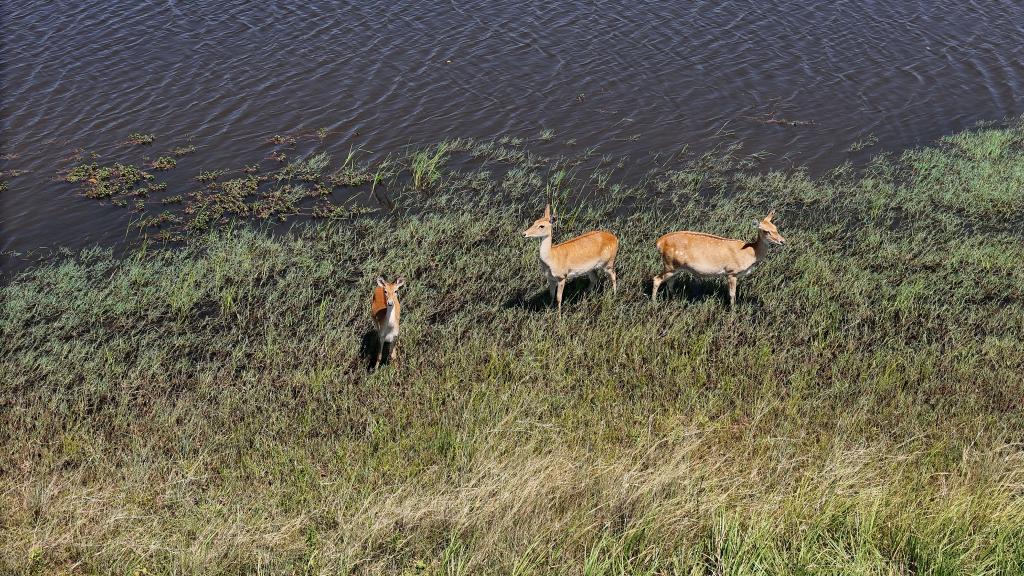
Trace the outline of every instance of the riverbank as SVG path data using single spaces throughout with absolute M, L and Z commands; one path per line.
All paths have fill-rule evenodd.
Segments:
M 118 260 L 97 249 L 24 273 L 3 289 L 1 427 L 9 450 L 0 456 L 0 567 L 5 572 L 354 573 L 1016 573 L 1024 564 L 1024 405 L 1024 242 L 1024 128 L 1019 125 L 953 135 L 930 148 L 878 159 L 860 173 L 845 167 L 817 180 L 798 173 L 751 173 L 736 159 L 708 158 L 645 179 L 640 188 L 605 186 L 593 200 L 572 203 L 556 172 L 513 170 L 496 181 L 483 172 L 449 175 L 433 188 L 404 191 L 398 202 L 409 209 L 385 221 L 357 215 L 275 236 L 247 228 L 213 230 L 178 249 L 148 249 Z M 720 284 L 705 282 L 701 292 L 679 286 L 654 306 L 649 300 L 650 276 L 659 270 L 654 239 L 680 227 L 745 238 L 769 208 L 788 243 L 740 284 L 738 307 L 729 311 Z M 556 240 L 599 226 L 620 235 L 619 294 L 575 284 L 560 319 L 552 311 L 537 264 L 537 245 L 519 234 L 543 208 L 547 189 L 557 203 Z M 401 362 L 374 373 L 366 371 L 371 279 L 404 274 Z

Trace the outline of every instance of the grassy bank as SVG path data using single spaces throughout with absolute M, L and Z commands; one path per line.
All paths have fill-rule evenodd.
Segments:
M 391 194 L 402 209 L 385 220 L 356 217 L 275 237 L 245 228 L 214 231 L 176 250 L 150 249 L 120 260 L 95 250 L 26 273 L 2 289 L 0 423 L 0 572 L 228 573 L 803 574 L 1016 574 L 1024 570 L 1024 268 L 1024 127 L 957 134 L 930 148 L 812 179 L 801 173 L 754 174 L 728 154 L 651 175 L 635 188 L 603 182 L 592 198 L 574 202 L 560 171 L 526 166 L 503 173 L 445 173 Z M 718 283 L 688 290 L 681 283 L 654 307 L 646 296 L 659 263 L 652 243 L 661 233 L 682 227 L 745 237 L 770 207 L 788 244 L 741 284 L 738 307 L 729 311 Z M 619 294 L 574 285 L 560 320 L 549 306 L 534 243 L 518 235 L 543 207 L 546 189 L 560 202 L 556 239 L 600 225 L 621 237 Z M 400 363 L 368 373 L 369 293 L 374 276 L 405 275 Z

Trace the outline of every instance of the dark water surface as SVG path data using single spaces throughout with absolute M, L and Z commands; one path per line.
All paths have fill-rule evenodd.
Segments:
M 171 191 L 185 192 L 200 169 L 238 167 L 267 156 L 269 135 L 330 129 L 325 148 L 338 160 L 354 145 L 373 157 L 452 137 L 537 136 L 542 129 L 554 130 L 553 140 L 535 144 L 544 155 L 574 154 L 588 146 L 643 166 L 659 153 L 709 149 L 725 135 L 745 143 L 745 149 L 770 151 L 767 167 L 806 165 L 816 171 L 876 153 L 925 143 L 985 120 L 999 120 L 1024 112 L 1024 2 L 955 0 L 802 2 L 781 0 L 668 2 L 609 0 L 585 2 L 406 1 L 335 3 L 90 1 L 2 3 L 2 170 L 22 171 L 0 195 L 0 249 L 9 255 L 125 242 L 130 221 L 139 214 L 83 197 L 56 175 L 77 148 L 116 158 L 131 131 L 153 132 L 158 140 L 146 153 L 154 157 L 190 141 L 198 147 L 168 179 Z M 851 146 L 877 139 L 878 144 L 851 153 Z M 799 121 L 799 125 L 768 123 L 769 118 Z

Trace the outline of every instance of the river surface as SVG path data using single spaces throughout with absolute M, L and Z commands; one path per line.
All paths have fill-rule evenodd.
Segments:
M 14 0 L 2 4 L 2 103 L 2 165 L 9 188 L 0 193 L 0 246 L 7 264 L 59 249 L 130 243 L 133 211 L 85 198 L 57 175 L 77 149 L 117 158 L 131 132 L 153 133 L 152 157 L 189 142 L 198 147 L 168 179 L 171 189 L 185 191 L 198 170 L 241 166 L 268 156 L 267 138 L 275 134 L 310 134 L 326 128 L 323 144 L 336 160 L 353 148 L 372 158 L 452 137 L 516 136 L 531 140 L 544 155 L 574 154 L 589 147 L 640 166 L 684 148 L 700 153 L 727 138 L 742 142 L 748 151 L 767 150 L 765 166 L 821 171 L 851 159 L 855 163 L 879 152 L 926 144 L 945 134 L 1024 113 L 1024 2 L 943 0 L 803 2 L 782 0 L 661 2 L 615 0 L 543 2 L 366 0 L 361 2 L 160 2 L 140 0 L 30 2 Z

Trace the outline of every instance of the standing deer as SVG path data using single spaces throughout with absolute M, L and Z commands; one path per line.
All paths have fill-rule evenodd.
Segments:
M 737 277 L 750 273 L 756 264 L 765 258 L 770 244 L 784 245 L 786 241 L 779 233 L 772 221 L 775 214 L 774 209 L 762 220 L 754 223 L 758 230 L 756 238 L 750 242 L 725 238 L 697 232 L 681 231 L 666 234 L 657 240 L 657 246 L 661 254 L 665 271 L 653 278 L 652 300 L 656 300 L 659 287 L 664 281 L 674 282 L 675 276 L 681 269 L 699 277 L 728 277 L 730 305 L 734 307 L 736 298 Z
M 401 305 L 399 301 L 397 292 L 405 283 L 404 278 L 399 276 L 394 283 L 388 283 L 382 276 L 376 279 L 377 286 L 373 291 L 371 307 L 371 315 L 375 323 L 379 344 L 374 368 L 378 368 L 386 344 L 390 344 L 390 353 L 389 362 L 397 359 L 397 344 L 395 340 L 399 334 Z
M 534 222 L 532 226 L 523 232 L 525 238 L 541 238 L 540 251 L 541 266 L 547 278 L 551 297 L 557 301 L 557 309 L 560 314 L 564 286 L 568 280 L 587 274 L 592 284 L 597 281 L 597 269 L 603 269 L 611 278 L 613 291 L 617 290 L 616 276 L 614 267 L 618 246 L 618 238 L 609 231 L 592 231 L 557 245 L 552 246 L 552 215 L 548 203 L 542 217 Z

